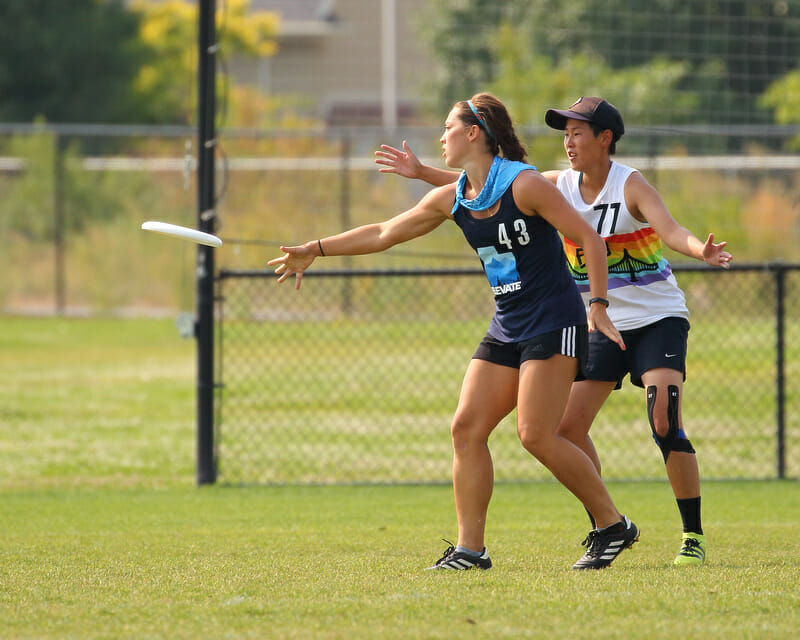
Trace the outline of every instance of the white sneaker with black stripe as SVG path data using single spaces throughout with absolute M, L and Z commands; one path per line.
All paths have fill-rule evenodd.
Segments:
M 583 542 L 587 549 L 584 555 L 571 568 L 577 570 L 590 569 L 601 569 L 607 567 L 623 550 L 632 546 L 639 538 L 639 531 L 635 524 L 624 515 L 619 523 L 600 530 L 596 529 L 592 530 Z
M 468 570 L 474 568 L 484 570 L 488 570 L 492 568 L 492 563 L 485 548 L 482 551 L 481 555 L 477 556 L 456 550 L 455 546 L 449 540 L 444 540 L 449 546 L 445 551 L 442 557 L 433 565 L 425 569 L 428 570 L 437 570 L 441 569 L 450 570 Z

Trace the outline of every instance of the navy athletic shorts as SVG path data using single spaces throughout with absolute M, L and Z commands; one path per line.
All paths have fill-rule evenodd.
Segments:
M 589 335 L 589 348 L 588 361 L 585 367 L 585 378 L 590 380 L 615 382 L 618 390 L 626 374 L 630 374 L 631 383 L 643 389 L 642 374 L 651 369 L 658 368 L 667 368 L 676 370 L 686 375 L 686 360 L 688 333 L 691 326 L 686 319 L 678 317 L 668 317 L 641 328 L 620 332 L 627 347 L 625 351 L 597 330 Z
M 525 341 L 508 343 L 500 341 L 488 334 L 484 338 L 473 355 L 473 359 L 480 359 L 508 367 L 519 368 L 522 362 L 529 360 L 545 360 L 557 354 L 561 354 L 577 358 L 579 362 L 579 371 L 582 370 L 588 354 L 588 332 L 587 325 L 577 325 L 539 335 Z

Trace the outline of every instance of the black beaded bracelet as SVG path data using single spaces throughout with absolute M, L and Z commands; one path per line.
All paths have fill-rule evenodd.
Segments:
M 325 254 L 322 248 L 321 242 L 322 241 L 318 239 L 318 242 L 317 240 L 319 250 L 322 257 L 325 257 Z
M 602 304 L 606 307 L 610 306 L 609 305 L 609 301 L 605 298 L 599 297 L 594 297 L 589 300 L 589 305 L 590 307 L 593 303 L 598 302 Z

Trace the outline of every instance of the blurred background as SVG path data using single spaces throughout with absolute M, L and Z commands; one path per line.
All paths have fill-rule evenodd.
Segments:
M 586 1 L 471 0 L 217 0 L 218 57 L 217 177 L 219 232 L 227 242 L 216 258 L 221 268 L 261 268 L 279 243 L 303 240 L 403 210 L 424 192 L 424 186 L 377 173 L 372 154 L 380 143 L 399 145 L 405 138 L 421 156 L 440 166 L 438 139 L 442 121 L 453 102 L 486 89 L 508 103 L 534 164 L 543 170 L 563 166 L 560 134 L 542 126 L 547 107 L 566 107 L 581 95 L 602 95 L 622 110 L 628 130 L 618 149 L 618 159 L 640 168 L 661 191 L 674 216 L 699 235 L 711 231 L 730 243 L 738 261 L 798 260 L 800 145 L 800 1 L 666 0 L 644 6 L 633 0 Z M 140 222 L 152 218 L 193 226 L 196 217 L 197 3 L 184 0 L 6 0 L 0 7 L 0 29 L 5 44 L 0 53 L 0 228 L 5 242 L 0 254 L 0 309 L 20 313 L 111 314 L 168 314 L 193 307 L 193 247 L 166 243 L 139 231 Z M 383 267 L 474 265 L 458 234 L 449 229 L 377 258 Z M 357 258 L 355 265 L 375 265 L 376 258 Z
M 692 368 L 699 373 L 686 404 L 690 419 L 711 429 L 718 455 L 709 466 L 715 477 L 770 477 L 797 474 L 798 402 L 791 379 L 796 370 L 796 272 L 780 270 L 800 259 L 800 0 L 665 0 L 649 3 L 631 0 L 217 0 L 216 214 L 224 246 L 215 253 L 219 278 L 216 443 L 219 460 L 250 460 L 253 466 L 220 467 L 233 481 L 447 480 L 449 462 L 446 429 L 464 366 L 485 328 L 493 304 L 484 285 L 475 257 L 452 225 L 378 256 L 330 259 L 318 267 L 339 273 L 308 280 L 303 298 L 278 288 L 261 271 L 282 244 L 304 241 L 401 212 L 425 193 L 425 185 L 377 172 L 372 153 L 381 143 L 410 145 L 421 158 L 440 167 L 441 122 L 454 102 L 488 90 L 507 103 L 533 163 L 541 170 L 564 167 L 561 134 L 543 126 L 548 107 L 566 108 L 582 95 L 601 95 L 621 109 L 627 127 L 616 160 L 637 167 L 660 192 L 674 217 L 701 238 L 713 231 L 750 270 L 724 280 L 703 272 L 679 275 L 684 256 L 670 254 L 693 312 Z M 145 219 L 197 226 L 197 126 L 198 2 L 186 0 L 6 0 L 0 4 L 0 232 L 0 311 L 7 314 L 76 317 L 171 317 L 194 310 L 196 247 L 140 231 Z M 628 393 L 608 410 L 606 443 L 618 446 L 616 430 L 635 423 L 649 457 L 643 466 L 610 466 L 621 477 L 661 477 L 664 471 L 648 433 L 640 395 Z M 285 360 L 300 352 L 330 359 L 310 378 L 296 378 L 287 394 Z M 506 454 L 520 463 L 501 467 L 509 480 L 538 476 L 515 442 L 512 426 Z M 343 453 L 350 438 L 381 447 L 356 471 Z M 416 282 L 396 273 L 387 285 L 376 275 L 345 276 L 338 272 L 431 270 Z M 402 471 L 401 456 L 436 459 L 429 469 Z M 433 431 L 432 444 L 398 452 L 398 442 L 423 441 Z M 301 423 L 303 445 L 292 449 Z

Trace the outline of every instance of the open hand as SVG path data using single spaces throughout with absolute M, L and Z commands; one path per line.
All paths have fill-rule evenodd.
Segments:
M 708 237 L 704 245 L 702 253 L 704 262 L 712 266 L 718 266 L 724 268 L 729 268 L 733 256 L 728 252 L 723 250 L 728 242 L 714 243 L 714 236 L 712 232 Z
M 626 346 L 621 335 L 608 316 L 606 309 L 602 304 L 594 304 L 589 306 L 588 317 L 588 332 L 599 331 L 618 345 L 620 349 L 625 350 Z
M 280 249 L 286 253 L 282 256 L 268 261 L 268 266 L 277 265 L 274 271 L 278 276 L 278 283 L 282 283 L 294 273 L 296 281 L 295 288 L 299 290 L 304 271 L 312 264 L 316 256 L 305 244 L 299 246 L 287 247 L 281 246 Z
M 375 152 L 376 159 L 375 160 L 376 164 L 385 166 L 378 171 L 386 173 L 394 173 L 403 177 L 414 179 L 419 178 L 422 164 L 417 157 L 411 150 L 406 141 L 403 141 L 403 151 L 387 145 L 381 145 L 381 150 Z

